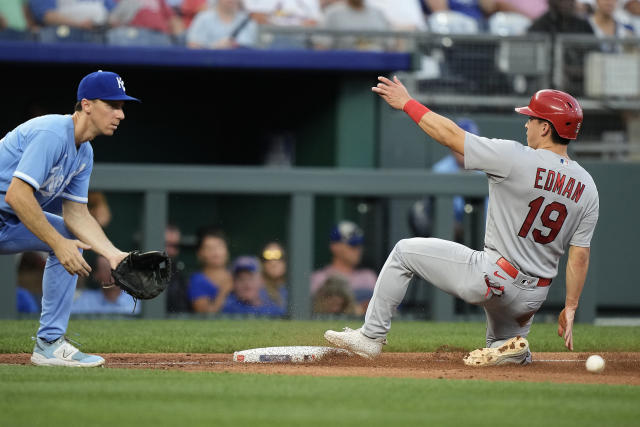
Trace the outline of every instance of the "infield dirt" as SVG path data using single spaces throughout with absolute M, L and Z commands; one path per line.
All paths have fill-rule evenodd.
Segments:
M 640 352 L 615 352 L 599 353 L 606 361 L 606 368 L 602 373 L 596 374 L 585 371 L 585 360 L 592 353 L 533 353 L 534 364 L 526 366 L 505 365 L 496 367 L 477 368 L 465 366 L 462 361 L 465 352 L 451 351 L 429 353 L 383 353 L 377 360 L 368 360 L 355 356 L 333 356 L 316 362 L 300 364 L 284 363 L 243 363 L 233 362 L 231 354 L 160 353 L 138 354 L 101 354 L 106 360 L 106 368 L 153 369 L 264 374 L 272 375 L 346 376 L 457 379 L 467 379 L 497 381 L 516 381 L 640 385 Z M 0 364 L 29 364 L 30 354 L 0 354 Z

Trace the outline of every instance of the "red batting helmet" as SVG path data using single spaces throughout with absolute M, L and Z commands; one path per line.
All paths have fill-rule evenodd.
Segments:
M 550 121 L 560 137 L 574 140 L 576 139 L 583 120 L 583 114 L 582 109 L 576 99 L 567 93 L 557 90 L 545 89 L 537 92 L 533 95 L 528 106 L 515 108 L 515 111 L 521 114 Z

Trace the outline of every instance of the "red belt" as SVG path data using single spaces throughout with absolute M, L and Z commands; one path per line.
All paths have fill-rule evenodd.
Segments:
M 506 273 L 512 278 L 514 279 L 518 276 L 519 271 L 514 267 L 503 257 L 501 257 L 496 264 Z M 551 285 L 552 279 L 543 278 L 539 278 L 537 284 L 538 287 L 545 287 Z

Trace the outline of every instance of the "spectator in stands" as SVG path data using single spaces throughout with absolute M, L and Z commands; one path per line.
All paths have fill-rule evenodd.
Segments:
M 218 0 L 214 6 L 197 14 L 187 32 L 187 47 L 194 48 L 227 49 L 242 46 L 251 46 L 256 43 L 257 35 L 257 25 L 251 19 L 249 15 L 241 10 L 240 0 Z
M 21 254 L 17 272 L 17 304 L 18 312 L 23 313 L 37 313 L 41 311 L 40 303 L 42 296 L 42 279 L 46 262 L 46 254 L 39 252 L 30 251 Z
M 364 235 L 361 229 L 354 223 L 350 221 L 341 221 L 332 228 L 330 235 L 330 250 L 332 254 L 331 264 L 313 273 L 311 279 L 311 292 L 313 296 L 329 276 L 341 275 L 347 279 L 350 291 L 354 293 L 360 311 L 364 312 L 373 293 L 377 276 L 371 269 L 357 268 L 362 258 Z
M 39 32 L 39 39 L 43 42 L 71 41 L 76 42 L 102 42 L 102 33 L 93 30 L 101 30 L 106 25 L 109 13 L 115 6 L 115 0 L 29 0 L 29 7 L 37 24 L 43 26 Z
M 266 292 L 270 300 L 276 305 L 286 311 L 288 301 L 287 276 L 287 266 L 284 249 L 280 243 L 274 241 L 266 244 L 263 249 L 260 256 L 262 267 L 262 277 Z
M 633 27 L 636 37 L 640 36 L 640 0 L 622 0 L 621 4 L 622 10 L 618 12 L 618 16 L 626 18 L 625 23 L 629 24 Z
M 355 299 L 353 293 L 349 288 L 349 282 L 342 276 L 329 276 L 314 295 L 313 300 L 313 312 L 317 314 L 340 314 L 359 315 L 363 314 L 362 310 L 355 303 Z
M 174 42 L 181 43 L 180 38 L 183 32 L 183 27 L 180 19 L 167 4 L 165 0 L 119 0 L 109 17 L 109 22 L 112 27 L 107 33 L 107 43 L 112 45 L 131 46 L 171 46 Z
M 183 22 L 183 26 L 186 30 L 190 27 L 191 23 L 197 14 L 208 9 L 212 2 L 208 0 L 171 0 L 175 5 L 170 4 L 173 8 L 177 15 L 181 17 Z
M 485 21 L 485 17 L 497 11 L 497 7 L 496 0 L 425 0 L 426 3 L 431 12 L 437 12 L 450 10 L 462 13 L 475 19 L 481 23 Z
M 576 15 L 576 4 L 575 0 L 549 0 L 549 10 L 539 18 L 533 22 L 528 31 L 530 33 L 542 33 L 551 35 L 552 43 L 552 52 L 550 55 L 551 69 L 555 69 L 555 49 L 557 48 L 556 35 L 562 33 L 593 34 L 593 30 L 589 22 L 581 18 Z M 586 49 L 575 46 L 572 47 L 564 50 L 563 65 L 563 80 L 561 89 L 578 96 L 583 93 L 583 65 Z
M 221 309 L 232 287 L 232 277 L 227 269 L 227 265 L 229 256 L 227 243 L 224 235 L 221 231 L 210 228 L 205 228 L 198 231 L 197 256 L 203 270 L 190 276 L 188 293 L 193 311 L 197 313 L 216 313 Z
M 226 314 L 248 314 L 264 316 L 281 316 L 285 314 L 285 310 L 270 301 L 262 284 L 261 279 L 259 262 L 256 257 L 248 256 L 241 256 L 235 260 L 232 267 L 233 281 L 233 290 L 228 296 L 225 302 L 222 312 Z
M 264 24 L 281 26 L 314 27 L 318 25 L 322 18 L 319 0 L 244 0 L 244 6 L 247 11 L 258 24 Z
M 452 150 L 449 154 L 434 164 L 432 168 L 433 172 L 442 174 L 445 173 L 457 173 L 465 171 L 464 164 L 464 156 Z M 463 221 L 465 205 L 465 201 L 462 196 L 456 195 L 453 200 L 454 216 L 454 240 L 461 243 L 463 239 Z M 479 130 L 476 122 L 468 118 L 460 118 L 455 122 L 459 127 L 465 131 L 479 136 Z
M 548 4 L 547 0 L 528 0 L 524 1 L 520 0 L 496 0 L 496 7 L 497 11 L 506 12 L 513 12 L 521 14 L 533 20 L 538 18 L 548 10 Z
M 167 312 L 172 313 L 192 312 L 191 302 L 189 298 L 189 291 L 188 282 L 184 274 L 184 264 L 177 259 L 180 253 L 181 231 L 177 226 L 169 223 L 165 229 L 165 250 L 167 254 L 171 259 L 173 263 L 174 272 L 167 288 Z
M 636 16 L 640 16 L 640 0 L 621 0 L 624 4 L 624 9 L 629 13 L 632 15 Z
M 322 17 L 319 0 L 244 0 L 244 5 L 246 10 L 251 16 L 254 21 L 261 25 L 269 25 L 283 27 L 290 27 L 313 28 L 319 25 Z M 278 34 L 277 32 L 272 38 L 269 44 L 270 48 L 275 49 L 306 48 L 310 47 L 310 37 L 306 35 Z
M 92 273 L 95 281 L 102 284 L 101 289 L 84 289 L 79 291 L 73 300 L 71 312 L 74 314 L 138 314 L 140 311 L 140 305 L 136 304 L 132 296 L 126 293 L 113 283 L 109 262 L 102 256 L 98 255 Z
M 543 15 L 531 24 L 528 32 L 539 32 L 548 33 L 554 35 L 560 33 L 576 33 L 593 34 L 593 30 L 587 21 L 576 16 L 576 4 L 575 0 L 549 0 L 549 10 Z
M 87 207 L 91 215 L 95 218 L 99 225 L 103 228 L 107 227 L 111 221 L 112 218 L 110 208 L 108 204 L 107 200 L 103 192 L 95 191 L 90 191 L 88 194 L 88 198 Z
M 88 196 L 87 208 L 89 212 L 103 229 L 109 225 L 112 219 L 111 212 L 108 202 L 104 193 L 97 191 L 89 191 Z M 99 290 L 104 284 L 96 280 L 93 274 L 88 277 L 79 277 L 75 288 L 78 290 L 86 288 Z M 83 255 L 89 265 L 95 268 L 98 262 L 96 253 L 92 251 L 85 251 Z M 52 208 L 62 213 L 62 197 L 47 206 L 47 209 Z
M 367 0 L 368 4 L 381 10 L 390 24 L 391 29 L 395 31 L 423 31 L 427 29 L 425 20 L 421 9 L 420 0 L 396 0 L 392 2 L 387 0 Z
M 595 0 L 576 0 L 576 13 L 577 15 L 586 19 L 592 14 L 594 13 L 596 7 Z
M 595 35 L 600 38 L 605 38 L 609 37 L 622 38 L 633 36 L 632 30 L 616 20 L 614 13 L 616 10 L 617 0 L 595 0 L 596 7 L 594 12 L 588 19 Z M 621 46 L 609 43 L 601 43 L 601 49 L 606 52 L 617 52 L 621 51 Z
M 19 286 L 16 289 L 16 309 L 18 313 L 40 313 L 41 309 L 36 299 L 29 291 Z
M 433 221 L 434 198 L 430 196 L 415 203 L 411 209 L 409 215 L 409 224 L 415 237 L 432 237 L 433 233 L 432 225 Z M 464 156 L 452 150 L 451 152 L 433 165 L 432 170 L 435 173 L 466 173 L 464 166 Z M 464 231 L 463 222 L 466 202 L 464 196 L 456 195 L 453 199 L 454 237 L 455 242 L 464 243 Z M 455 122 L 462 130 L 479 136 L 479 130 L 475 121 L 468 118 L 460 118 Z
M 345 0 L 319 0 L 319 3 L 321 10 L 324 10 L 329 6 L 335 3 L 338 3 L 343 1 Z
M 363 0 L 345 0 L 344 2 L 331 5 L 326 10 L 325 14 L 324 27 L 328 29 L 337 30 L 370 31 L 391 31 L 391 25 L 381 10 L 375 7 L 370 5 Z M 388 49 L 391 45 L 391 41 L 384 37 L 358 36 L 353 36 L 333 36 L 333 39 L 327 47 L 334 49 L 343 49 L 375 51 L 383 51 Z M 319 47 L 325 47 L 327 43 L 321 39 L 318 42 Z
M 34 25 L 29 18 L 26 0 L 2 0 L 0 3 L 0 39 L 5 40 L 27 40 L 30 36 L 30 31 Z

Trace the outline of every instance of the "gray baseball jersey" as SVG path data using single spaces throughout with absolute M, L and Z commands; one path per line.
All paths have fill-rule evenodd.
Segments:
M 489 139 L 467 133 L 465 141 L 465 168 L 483 170 L 489 177 L 489 204 L 484 251 L 475 251 L 458 243 L 432 238 L 413 238 L 399 241 L 390 254 L 379 274 L 373 296 L 368 306 L 362 331 L 367 336 L 373 338 L 385 337 L 391 327 L 391 318 L 404 297 L 413 276 L 417 275 L 443 291 L 484 308 L 487 318 L 486 342 L 488 347 L 497 347 L 515 335 L 528 336 L 534 315 L 547 297 L 549 286 L 538 286 L 540 279 L 556 277 L 559 259 L 569 245 L 588 247 L 598 218 L 598 196 L 596 187 L 590 175 L 577 163 L 547 150 L 535 150 L 513 141 Z M 516 277 L 508 276 L 496 262 L 503 256 L 519 270 Z M 525 361 L 532 360 L 529 351 Z
M 598 217 L 599 204 L 596 186 L 591 176 L 576 162 L 544 149 L 536 150 L 513 141 L 486 138 L 467 133 L 465 140 L 465 168 L 484 171 L 489 177 L 489 205 L 487 217 L 485 240 L 485 251 L 504 257 L 525 274 L 551 279 L 557 275 L 559 259 L 570 245 L 589 247 Z

